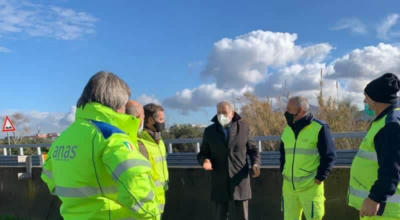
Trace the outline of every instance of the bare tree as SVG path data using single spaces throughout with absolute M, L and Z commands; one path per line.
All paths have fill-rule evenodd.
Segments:
M 20 144 L 22 141 L 24 136 L 30 132 L 30 129 L 28 123 L 29 123 L 29 119 L 24 115 L 22 113 L 16 112 L 17 113 L 13 113 L 11 117 L 11 120 L 16 129 L 16 132 L 13 132 L 13 136 L 12 140 L 14 145 Z

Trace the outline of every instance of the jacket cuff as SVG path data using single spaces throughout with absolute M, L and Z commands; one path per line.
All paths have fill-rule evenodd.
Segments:
M 327 179 L 327 177 L 319 175 L 318 175 L 314 178 L 322 182 L 323 181 Z
M 369 198 L 375 202 L 378 203 L 382 203 L 383 201 L 380 196 L 372 193 L 370 193 L 368 197 Z

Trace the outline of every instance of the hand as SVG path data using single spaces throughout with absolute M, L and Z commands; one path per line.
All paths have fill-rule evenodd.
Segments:
M 252 168 L 253 172 L 253 173 L 252 177 L 255 178 L 259 176 L 260 174 L 260 169 L 259 165 L 255 164 L 254 164 Z
M 323 182 L 317 179 L 316 178 L 314 182 L 315 182 L 315 184 L 319 185 Z
M 363 217 L 368 217 L 375 216 L 379 210 L 380 204 L 374 201 L 369 198 L 366 198 L 364 201 L 360 210 L 360 216 Z
M 203 164 L 203 168 L 208 171 L 209 171 L 213 170 L 211 162 L 209 159 L 206 159 Z

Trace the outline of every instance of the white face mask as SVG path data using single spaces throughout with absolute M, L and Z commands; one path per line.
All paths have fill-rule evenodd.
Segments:
M 218 120 L 221 125 L 224 126 L 228 125 L 231 121 L 231 119 L 227 116 L 223 114 L 218 114 Z
M 143 131 L 144 127 L 144 122 L 142 121 L 140 128 L 138 130 L 138 134 L 139 134 Z

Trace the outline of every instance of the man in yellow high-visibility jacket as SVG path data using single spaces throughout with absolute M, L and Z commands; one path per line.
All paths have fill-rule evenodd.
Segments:
M 168 173 L 166 149 L 165 145 L 161 137 L 161 132 L 165 129 L 164 109 L 160 105 L 152 104 L 148 104 L 144 106 L 145 118 L 144 130 L 141 132 L 140 139 L 145 146 L 151 158 L 155 163 L 154 176 L 155 181 L 157 196 L 159 200 L 160 204 L 160 210 L 163 214 L 165 203 L 166 205 L 165 193 L 168 189 L 169 173 Z
M 378 220 L 400 220 L 400 117 L 400 110 L 399 99 L 397 94 L 400 90 L 400 81 L 398 77 L 390 72 L 368 83 L 364 91 L 365 99 L 365 112 L 369 115 L 375 117 L 369 129 L 351 166 L 350 179 L 350 183 L 348 195 L 348 204 L 353 207 L 359 210 L 361 219 Z
M 151 172 L 151 164 L 133 145 L 128 135 L 119 128 L 133 123 L 137 123 L 138 119 L 125 114 L 125 107 L 130 95 L 130 90 L 127 84 L 115 75 L 108 72 L 99 72 L 90 79 L 78 101 L 75 122 L 70 125 L 52 145 L 47 158 L 43 166 L 42 179 L 47 185 L 51 193 L 58 196 L 62 202 L 60 212 L 65 220 L 101 220 L 146 219 L 157 220 L 160 214 L 157 197 L 154 191 L 154 185 L 150 178 Z

